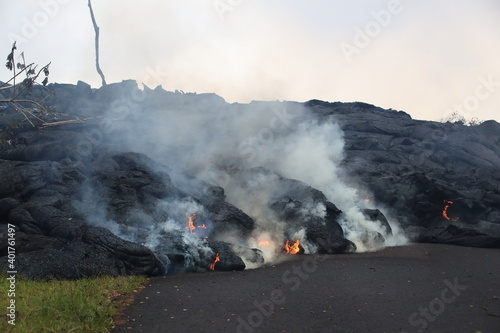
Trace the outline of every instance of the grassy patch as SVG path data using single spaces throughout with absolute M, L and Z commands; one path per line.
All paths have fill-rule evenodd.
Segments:
M 72 281 L 61 281 L 57 280 L 45 281 L 32 281 L 24 279 L 18 279 L 15 286 L 16 316 L 15 326 L 10 325 L 6 316 L 6 310 L 9 300 L 7 296 L 9 289 L 9 283 L 4 273 L 0 277 L 0 305 L 2 309 L 2 319 L 0 323 L 0 332 L 106 332 L 113 326 L 113 320 L 124 294 L 131 293 L 141 288 L 148 278 L 140 276 L 122 277 L 106 277 L 90 278 Z

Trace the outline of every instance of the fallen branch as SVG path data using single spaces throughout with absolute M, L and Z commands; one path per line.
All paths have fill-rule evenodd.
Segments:
M 99 116 L 97 117 L 92 117 L 80 119 L 74 119 L 62 121 L 55 122 L 45 123 L 40 127 L 44 128 L 54 126 L 62 125 L 66 124 L 79 123 L 83 123 L 90 120 L 100 118 L 103 116 Z
M 40 108 L 42 110 L 46 112 L 48 112 L 45 107 L 40 104 L 39 102 L 32 100 L 22 100 L 4 99 L 0 99 L 0 103 L 9 103 L 13 104 L 18 103 L 28 103 L 33 104 Z
M 32 127 L 36 127 L 35 126 L 32 121 L 28 118 L 22 109 L 18 109 L 16 108 L 17 111 L 22 114 L 25 118 L 32 126 Z
M 62 121 L 50 121 L 55 119 L 70 118 L 66 115 L 62 115 L 48 108 L 42 104 L 51 96 L 55 93 L 46 87 L 48 80 L 50 63 L 37 70 L 38 66 L 33 63 L 26 65 L 24 53 L 21 53 L 22 61 L 16 64 L 15 50 L 17 49 L 15 41 L 7 58 L 6 67 L 12 72 L 12 76 L 7 82 L 0 84 L 0 91 L 9 90 L 10 98 L 3 96 L 0 100 L 0 115 L 5 114 L 4 112 L 8 112 L 8 106 L 12 107 L 13 111 L 21 114 L 24 119 L 16 118 L 20 126 L 26 121 L 33 127 L 38 127 L 40 128 L 65 124 L 70 123 L 81 123 L 93 118 L 81 119 L 73 119 Z M 24 93 L 31 90 L 35 85 L 40 86 L 41 92 L 36 100 Z M 23 73 L 26 73 L 26 78 L 20 83 L 16 83 L 16 79 Z M 43 72 L 45 78 L 41 83 L 37 82 L 38 79 Z

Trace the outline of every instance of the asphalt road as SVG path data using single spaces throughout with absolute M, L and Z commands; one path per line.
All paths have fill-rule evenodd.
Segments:
M 404 247 L 388 248 L 376 253 L 313 256 L 301 255 L 286 255 L 282 263 L 259 269 L 236 272 L 216 272 L 168 276 L 151 279 L 144 290 L 136 294 L 134 302 L 124 312 L 125 323 L 117 326 L 112 332 L 233 332 L 242 333 L 265 332 L 291 333 L 300 332 L 385 332 L 494 333 L 500 333 L 500 249 L 482 249 L 430 244 L 416 244 Z

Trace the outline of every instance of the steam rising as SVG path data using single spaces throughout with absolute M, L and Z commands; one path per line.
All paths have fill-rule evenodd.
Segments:
M 228 105 L 216 95 L 182 95 L 164 92 L 163 103 L 150 102 L 135 108 L 125 117 L 117 118 L 116 110 L 109 110 L 107 117 L 113 125 L 111 135 L 112 143 L 125 151 L 134 151 L 148 155 L 160 164 L 166 166 L 174 184 L 186 193 L 197 195 L 196 179 L 225 188 L 226 200 L 235 205 L 255 220 L 255 230 L 249 239 L 239 239 L 238 235 L 228 233 L 216 239 L 263 250 L 266 262 L 274 260 L 286 239 L 299 239 L 306 253 L 316 253 L 316 246 L 306 238 L 304 227 L 285 235 L 286 221 L 280 221 L 268 206 L 275 194 L 287 189 L 276 188 L 277 180 L 280 176 L 301 181 L 323 192 L 327 199 L 343 211 L 341 223 L 346 237 L 357 245 L 358 251 L 369 251 L 379 249 L 384 244 L 373 240 L 382 235 L 389 245 L 403 244 L 407 240 L 399 232 L 396 222 L 391 222 L 393 236 L 379 224 L 367 219 L 361 211 L 366 205 L 360 198 L 358 189 L 348 186 L 339 163 L 343 160 L 344 142 L 343 133 L 333 119 L 319 120 L 308 112 L 301 104 L 288 102 L 237 104 Z M 190 254 L 195 262 L 200 256 L 210 256 L 214 253 L 199 236 L 186 233 L 179 221 L 186 220 L 185 213 L 202 213 L 203 207 L 193 202 L 157 202 L 158 207 L 170 214 L 163 223 L 149 223 L 150 229 L 144 243 L 154 250 L 161 247 L 157 233 L 184 232 L 184 242 L 187 249 L 197 249 Z M 321 204 L 307 204 L 301 209 L 310 216 L 325 218 L 327 209 Z M 134 232 L 119 230 L 116 223 L 109 221 L 107 227 L 120 236 L 134 238 Z M 136 221 L 146 221 L 151 218 L 137 214 Z M 246 172 L 249 170 L 265 170 L 265 172 Z
M 203 215 L 204 207 L 191 200 L 184 200 L 160 201 L 156 202 L 156 212 L 168 212 L 168 216 L 161 222 L 156 222 L 153 217 L 141 210 L 131 210 L 128 219 L 120 224 L 107 216 L 105 203 L 107 200 L 102 187 L 97 184 L 83 183 L 81 199 L 73 202 L 73 206 L 85 216 L 89 225 L 105 227 L 116 235 L 128 241 L 141 243 L 155 252 L 161 253 L 165 246 L 162 242 L 165 235 L 180 235 L 183 244 L 175 244 L 167 251 L 174 254 L 177 250 L 184 256 L 184 268 L 194 268 L 197 264 L 205 262 L 215 254 L 208 245 L 204 238 L 210 234 L 212 227 L 210 221 L 203 221 L 206 229 L 189 230 L 187 222 L 186 212 Z M 158 256 L 168 268 L 169 259 L 162 256 Z

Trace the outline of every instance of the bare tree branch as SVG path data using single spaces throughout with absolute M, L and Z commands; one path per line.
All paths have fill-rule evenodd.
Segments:
M 16 44 L 15 41 L 8 56 L 6 66 L 12 73 L 13 76 L 6 82 L 0 84 L 0 91 L 8 90 L 10 94 L 10 98 L 6 98 L 2 95 L 0 99 L 0 117 L 13 112 L 7 108 L 11 107 L 13 111 L 18 112 L 24 119 L 15 118 L 19 127 L 15 128 L 24 128 L 23 123 L 27 122 L 33 127 L 38 128 L 42 128 L 72 123 L 81 123 L 94 118 L 76 119 L 63 119 L 69 117 L 69 115 L 55 111 L 55 110 L 45 106 L 44 102 L 56 92 L 49 90 L 46 86 L 48 80 L 50 63 L 37 70 L 38 66 L 33 63 L 27 65 L 24 57 L 24 53 L 21 53 L 22 63 L 15 63 L 15 56 Z M 38 96 L 36 100 L 29 96 L 23 96 L 25 92 L 30 91 L 35 85 L 39 85 L 37 93 Z M 15 79 L 24 72 L 26 77 L 22 83 L 17 83 Z M 45 78 L 40 84 L 37 80 L 42 74 Z M 11 125 L 2 123 L 0 126 L 0 131 L 3 131 L 3 127 Z M 54 121 L 63 118 L 59 121 Z
M 13 86 L 15 86 L 15 78 L 21 74 L 25 71 L 31 68 L 34 64 L 35 63 L 31 63 L 23 68 L 20 72 L 16 73 L 13 77 L 6 82 L 5 82 L 1 85 L 0 86 L 0 90 L 11 89 L 12 89 Z M 12 86 L 8 85 L 9 83 L 9 82 L 13 81 L 14 79 L 14 85 Z
M 48 62 L 50 63 L 41 68 L 35 76 L 31 78 L 30 79 L 34 82 L 37 80 L 41 72 L 49 68 L 49 67 L 51 63 L 52 62 Z M 19 96 L 25 91 L 29 89 L 29 87 L 24 87 L 24 89 L 17 93 L 15 96 L 11 97 L 12 100 L 14 100 Z
M 102 80 L 102 86 L 106 86 L 106 81 L 103 73 L 100 67 L 99 62 L 99 28 L 97 25 L 92 7 L 91 0 L 88 0 L 88 5 L 90 12 L 91 17 L 95 32 L 95 43 L 96 63 L 96 69 Z

